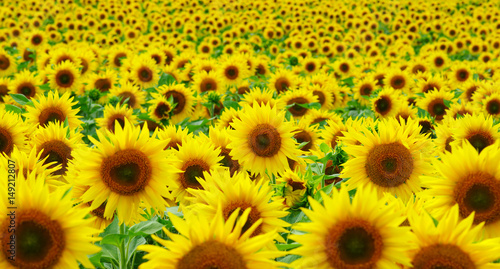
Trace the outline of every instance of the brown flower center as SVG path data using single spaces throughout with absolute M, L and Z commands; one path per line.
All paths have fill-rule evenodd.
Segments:
M 65 248 L 65 244 L 66 240 L 64 232 L 58 221 L 53 220 L 45 214 L 37 210 L 31 209 L 16 212 L 15 232 L 14 233 L 16 245 L 16 256 L 14 260 L 6 259 L 11 265 L 17 268 L 51 268 L 56 265 L 59 261 Z M 5 222 L 3 229 L 4 236 L 2 238 L 2 249 L 6 257 L 11 257 L 9 241 L 12 235 L 6 232 L 10 229 Z
M 240 166 L 239 162 L 230 157 L 230 150 L 226 148 L 222 147 L 221 148 L 221 152 L 219 156 L 222 156 L 223 158 L 220 162 L 224 167 L 228 167 L 230 172 L 230 176 L 233 176 L 235 172 L 239 170 Z
M 312 72 L 315 71 L 316 67 L 315 63 L 308 63 L 305 68 L 308 72 Z
M 117 67 L 121 67 L 122 63 L 121 62 L 121 58 L 127 57 L 126 56 L 126 54 L 122 52 L 120 53 L 119 53 L 114 57 L 113 62 Z
M 104 183 L 110 188 L 110 190 L 121 195 L 132 195 L 143 190 L 148 184 L 152 174 L 152 168 L 151 163 L 147 155 L 140 151 L 135 149 L 123 149 L 106 158 L 102 161 L 100 173 Z
M 181 258 L 177 264 L 177 269 L 189 269 L 193 268 L 206 269 L 227 269 L 240 268 L 244 269 L 248 268 L 241 254 L 237 250 L 232 247 L 218 241 L 210 240 L 194 247 L 186 254 Z
M 8 130 L 0 127 L 0 153 L 4 153 L 8 155 L 9 156 L 13 149 L 14 145 L 11 134 Z
M 390 97 L 386 96 L 382 96 L 377 100 L 375 102 L 375 110 L 380 114 L 384 116 L 391 111 L 392 105 L 392 103 Z
M 107 78 L 99 78 L 101 79 L 97 79 L 94 84 L 95 89 L 97 89 L 101 92 L 105 92 L 109 90 L 110 89 L 112 85 L 111 86 L 111 81 Z
M 448 109 L 444 103 L 443 99 L 438 98 L 438 99 L 433 100 L 429 103 L 428 107 L 428 111 L 431 116 L 435 117 L 436 120 L 441 120 L 443 119 L 447 109 Z
M 6 102 L 4 100 L 4 97 L 8 95 L 8 89 L 6 85 L 0 85 L 0 102 L 2 103 Z
M 31 40 L 32 44 L 37 45 L 39 45 L 43 40 L 43 39 L 40 35 L 36 35 L 34 36 L 33 36 Z
M 396 187 L 406 182 L 410 177 L 413 171 L 413 158 L 409 150 L 399 142 L 393 142 L 395 143 L 383 144 L 374 146 L 369 152 L 367 158 L 365 166 L 366 172 L 371 181 L 378 186 L 387 187 Z
M 474 263 L 468 254 L 461 250 L 458 246 L 449 244 L 435 244 L 420 249 L 413 259 L 412 263 L 414 269 L 453 269 L 457 268 L 466 269 L 475 269 L 476 267 Z
M 492 115 L 496 115 L 500 114 L 500 100 L 496 99 L 492 99 L 494 100 L 490 100 L 486 105 L 486 109 L 488 113 L 488 114 Z
M 184 172 L 180 174 L 180 183 L 184 189 L 190 188 L 197 189 L 203 189 L 202 185 L 198 181 L 197 177 L 204 179 L 203 171 L 210 171 L 210 166 L 205 161 L 198 159 L 193 159 L 186 161 L 182 168 Z
M 89 67 L 89 65 L 86 59 L 82 58 L 80 58 L 82 67 L 81 72 L 81 74 L 85 74 L 87 71 Z
M 47 124 L 51 122 L 55 122 L 59 121 L 60 122 L 64 122 L 66 118 L 66 117 L 65 113 L 60 110 L 59 108 L 55 107 L 48 107 L 41 112 L 39 116 L 39 122 L 42 127 L 46 127 Z
M 153 78 L 153 72 L 150 68 L 146 67 L 143 67 L 138 70 L 139 80 L 143 82 L 150 82 Z
M 253 152 L 257 155 L 261 157 L 270 157 L 276 155 L 279 151 L 281 147 L 281 138 L 280 134 L 274 126 L 267 124 L 259 124 L 252 130 L 248 137 L 249 145 Z
M 234 80 L 238 78 L 239 72 L 238 68 L 235 66 L 230 66 L 225 69 L 225 76 L 230 80 Z
M 313 91 L 313 95 L 317 96 L 318 100 L 318 101 L 321 105 L 322 107 L 323 105 L 324 104 L 326 99 L 325 94 L 321 91 Z
M 303 97 L 296 97 L 292 99 L 290 99 L 287 103 L 287 105 L 292 105 L 288 110 L 294 117 L 298 117 L 302 116 L 306 113 L 308 109 L 299 105 L 300 104 L 307 104 L 308 102 L 308 100 Z
M 261 217 L 260 213 L 259 212 L 255 207 L 250 204 L 246 202 L 240 201 L 236 201 L 238 202 L 233 202 L 227 205 L 223 210 L 223 215 L 226 221 L 230 216 L 236 209 L 240 208 L 239 215 L 241 216 L 246 209 L 250 207 L 251 209 L 250 213 L 242 229 L 242 233 L 246 232 L 249 228 L 251 228 L 254 223 L 258 221 Z M 262 224 L 255 229 L 256 230 L 252 233 L 252 237 L 260 234 L 261 232 Z
M 381 258 L 383 245 L 382 237 L 376 228 L 366 221 L 358 219 L 343 221 L 336 224 L 330 229 L 325 239 L 325 249 L 327 260 L 331 267 L 335 268 L 364 269 L 374 268 L 379 259 Z
M 7 70 L 9 68 L 10 64 L 10 60 L 4 55 L 0 55 L 0 69 L 3 70 Z
M 475 211 L 474 223 L 478 224 L 484 221 L 487 224 L 498 221 L 500 218 L 500 181 L 493 176 L 484 172 L 476 172 L 468 175 L 458 183 L 454 190 L 454 196 L 455 200 L 459 205 L 460 215 L 465 218 Z
M 183 93 L 178 92 L 174 90 L 173 91 L 169 91 L 165 93 L 165 97 L 167 100 L 172 96 L 174 103 L 177 104 L 173 110 L 173 114 L 175 115 L 179 114 L 183 111 L 186 104 L 186 98 Z
M 299 144 L 305 142 L 309 142 L 300 149 L 304 151 L 308 151 L 312 148 L 313 144 L 312 138 L 310 134 L 307 131 L 303 130 L 294 135 L 294 137 L 297 141 Z
M 217 84 L 215 80 L 211 78 L 207 78 L 203 80 L 200 85 L 200 90 L 201 92 L 212 91 L 216 91 L 217 89 Z
M 122 104 L 124 103 L 126 99 L 128 99 L 127 103 L 130 107 L 134 107 L 136 103 L 136 98 L 134 94 L 130 92 L 123 92 L 118 95 L 121 99 L 120 104 Z
M 61 168 L 53 173 L 55 175 L 63 175 L 66 173 L 68 161 L 72 159 L 71 153 L 72 149 L 65 143 L 61 141 L 57 140 L 52 140 L 43 143 L 40 147 L 39 152 L 43 150 L 41 157 L 43 159 L 47 158 L 43 164 L 48 164 L 54 162 L 56 163 L 51 165 L 47 168 L 53 168 L 60 164 Z
M 434 63 L 437 68 L 439 68 L 443 66 L 444 64 L 444 59 L 441 57 L 437 57 L 434 59 Z
M 170 106 L 167 104 L 162 102 L 157 105 L 154 111 L 154 113 L 157 117 L 161 119 L 166 118 L 168 118 L 168 114 L 170 110 Z
M 390 84 L 392 88 L 396 89 L 400 89 L 404 88 L 406 84 L 406 80 L 403 76 L 399 75 L 395 75 L 395 76 L 391 78 Z
M 115 131 L 115 126 L 117 122 L 121 127 L 122 128 L 124 128 L 125 124 L 125 116 L 121 114 L 115 114 L 108 119 L 107 129 L 111 131 L 113 134 Z
M 496 141 L 490 133 L 484 131 L 478 130 L 479 131 L 474 131 L 468 134 L 466 138 L 477 151 L 480 152 L 485 148 L 490 145 L 491 145 Z
M 276 89 L 278 94 L 280 94 L 283 92 L 287 91 L 289 88 L 291 83 L 290 82 L 286 77 L 280 77 L 282 78 L 278 78 L 275 83 L 275 87 Z
M 28 82 L 24 82 L 26 83 L 23 83 L 17 87 L 17 91 L 16 92 L 24 95 L 28 98 L 30 99 L 31 97 L 35 96 L 36 92 L 36 88 L 35 87 L 32 83 Z
M 470 74 L 466 69 L 460 69 L 456 71 L 456 78 L 458 81 L 463 82 L 467 80 L 469 78 Z
M 424 73 L 426 71 L 426 67 L 420 64 L 417 65 L 412 68 L 412 72 L 413 74 L 417 74 L 419 72 Z
M 370 96 L 373 90 L 373 88 L 371 84 L 365 84 L 360 87 L 360 94 L 366 96 Z
M 71 87 L 74 81 L 74 77 L 72 73 L 70 71 L 66 70 L 62 70 L 57 73 L 55 79 L 58 86 L 64 88 Z

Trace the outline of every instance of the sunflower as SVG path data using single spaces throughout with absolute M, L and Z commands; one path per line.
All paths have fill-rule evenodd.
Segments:
M 382 118 L 394 117 L 399 110 L 399 108 L 403 102 L 402 97 L 397 91 L 390 87 L 385 87 L 383 90 L 377 93 L 377 97 L 372 99 L 371 102 L 372 109 L 377 117 Z
M 240 165 L 237 161 L 232 158 L 230 154 L 231 150 L 227 148 L 228 145 L 231 141 L 226 129 L 221 129 L 210 127 L 209 132 L 209 136 L 211 140 L 215 147 L 220 149 L 220 152 L 219 156 L 224 158 L 220 162 L 222 166 L 227 167 L 229 171 L 231 177 L 237 172 L 242 170 Z
M 430 75 L 424 78 L 419 79 L 416 83 L 415 87 L 413 87 L 413 92 L 422 93 L 427 93 L 434 90 L 439 90 L 443 89 L 446 85 L 445 82 L 446 80 L 441 75 L 437 74 L 434 75 Z
M 482 104 L 481 109 L 484 114 L 489 115 L 495 118 L 499 118 L 500 116 L 500 93 L 494 93 L 482 100 Z
M 123 61 L 123 59 L 125 59 L 132 56 L 133 55 L 132 50 L 131 52 L 129 48 L 122 46 L 115 46 L 111 48 L 107 58 L 110 66 L 116 68 L 121 68 Z
M 120 104 L 126 103 L 130 108 L 135 109 L 140 108 L 142 104 L 144 104 L 147 92 L 141 91 L 140 88 L 129 81 L 123 79 L 120 83 L 120 87 L 112 87 L 110 90 L 110 96 L 116 96 L 121 98 Z
M 225 93 L 226 87 L 224 83 L 224 80 L 220 74 L 215 72 L 207 72 L 203 70 L 198 73 L 194 75 L 192 87 L 193 87 L 195 92 L 202 93 L 212 91 L 221 94 Z
M 298 79 L 296 75 L 291 71 L 286 69 L 279 69 L 270 75 L 269 82 L 269 88 L 275 91 L 279 94 L 283 93 L 291 89 L 295 89 L 297 85 L 298 81 Z
M 431 116 L 435 118 L 436 121 L 441 121 L 449 108 L 445 102 L 451 102 L 454 96 L 452 92 L 441 90 L 434 90 L 427 93 L 423 99 L 417 100 L 417 106 L 427 111 Z
M 18 114 L 1 109 L 0 112 L 0 153 L 10 156 L 15 147 L 22 151 L 27 150 L 26 140 L 28 136 L 28 127 L 23 121 Z
M 91 74 L 87 79 L 87 84 L 85 89 L 88 91 L 95 89 L 99 90 L 102 93 L 109 92 L 110 89 L 114 87 L 117 82 L 117 74 L 116 72 L 111 70 L 112 69 L 107 69 L 104 71 L 102 71 L 98 73 Z
M 175 125 L 169 125 L 162 129 L 158 131 L 157 134 L 158 139 L 162 141 L 166 141 L 167 145 L 164 149 L 166 150 L 168 149 L 172 149 L 179 150 L 179 147 L 182 146 L 183 142 L 187 139 L 191 137 L 192 139 L 193 135 L 193 134 L 189 132 L 188 128 L 183 129 L 179 126 Z
M 254 87 L 248 92 L 243 95 L 241 99 L 240 104 L 242 106 L 253 106 L 254 102 L 261 106 L 264 105 L 269 104 L 271 108 L 272 107 L 276 106 L 277 101 L 273 97 L 274 93 L 272 90 L 265 88 L 261 89 L 260 87 Z
M 77 67 L 71 61 L 65 61 L 48 70 L 48 76 L 51 89 L 57 90 L 61 93 L 70 92 L 70 93 L 75 91 L 81 87 L 80 74 Z
M 158 122 L 165 119 L 169 120 L 172 109 L 172 104 L 168 102 L 168 101 L 163 95 L 159 94 L 152 94 L 152 99 L 147 103 L 151 105 L 148 108 L 150 117 L 154 120 Z
M 448 76 L 451 81 L 456 85 L 462 85 L 462 84 L 467 82 L 473 78 L 473 74 L 469 64 L 462 62 L 457 63 L 455 61 L 449 72 Z
M 163 85 L 157 88 L 157 92 L 165 96 L 166 99 L 173 98 L 175 106 L 172 111 L 172 116 L 170 120 L 171 124 L 176 124 L 193 115 L 194 107 L 194 101 L 195 103 L 194 93 L 191 88 L 187 88 L 182 84 L 174 84 L 172 85 Z
M 79 67 L 81 66 L 81 62 L 77 55 L 76 51 L 65 46 L 62 46 L 50 52 L 51 57 L 50 61 L 50 65 L 52 66 L 56 66 L 64 62 L 64 61 L 68 61 L 74 64 L 75 66 Z
M 216 149 L 213 143 L 202 132 L 196 137 L 188 136 L 174 153 L 179 161 L 174 164 L 174 166 L 178 172 L 174 174 L 173 179 L 178 187 L 174 189 L 172 194 L 175 198 L 176 202 L 187 203 L 186 197 L 189 197 L 188 189 L 198 189 L 203 188 L 200 182 L 205 176 L 204 172 L 209 172 L 213 170 L 221 169 L 220 161 L 223 159 L 220 149 Z
M 425 176 L 421 177 L 422 185 L 428 188 L 424 193 L 430 198 L 424 205 L 426 210 L 434 217 L 439 220 L 457 204 L 460 217 L 465 219 L 473 214 L 471 221 L 476 225 L 482 226 L 484 221 L 484 237 L 498 237 L 500 233 L 500 167 L 497 165 L 500 158 L 500 142 L 484 149 L 479 154 L 471 144 L 466 143 L 461 147 L 452 147 L 452 153 L 448 152 L 444 153 L 439 160 L 434 162 L 437 174 L 433 176 Z
M 354 87 L 353 91 L 354 93 L 354 99 L 355 99 L 363 105 L 368 105 L 370 102 L 369 97 L 375 92 L 377 88 L 375 79 L 371 77 L 366 77 L 364 78 L 359 80 Z
M 228 130 L 231 142 L 228 146 L 231 151 L 231 156 L 235 159 L 246 169 L 255 173 L 264 174 L 266 170 L 271 174 L 280 173 L 289 167 L 287 160 L 296 160 L 301 153 L 293 139 L 293 124 L 285 121 L 284 115 L 284 111 L 278 112 L 276 107 L 271 108 L 269 105 L 260 105 L 254 104 L 254 107 L 245 107 L 239 118 L 235 118 L 231 125 L 235 130 Z
M 283 190 L 283 194 L 284 204 L 289 208 L 295 209 L 305 204 L 307 195 L 306 196 L 307 188 L 307 183 L 303 177 L 297 173 L 290 170 L 286 170 L 280 177 L 276 179 L 277 182 L 284 183 Z
M 434 130 L 436 137 L 433 141 L 435 145 L 436 151 L 438 155 L 445 152 L 445 151 L 452 152 L 451 142 L 454 141 L 453 135 L 455 127 L 456 121 L 453 119 L 448 119 L 446 120 L 445 120 L 441 123 L 435 125 Z
M 30 144 L 38 149 L 37 155 L 41 152 L 40 160 L 44 160 L 44 164 L 53 164 L 48 167 L 53 168 L 60 164 L 60 168 L 55 171 L 52 175 L 63 176 L 66 174 L 68 162 L 73 159 L 72 152 L 83 146 L 82 135 L 73 128 L 66 126 L 66 127 L 59 123 L 50 122 L 43 128 L 36 129 L 31 138 Z
M 169 188 L 175 188 L 176 184 L 171 179 L 177 171 L 173 166 L 176 161 L 174 156 L 170 156 L 164 149 L 168 142 L 149 137 L 149 131 L 146 125 L 141 129 L 132 125 L 129 121 L 125 120 L 124 128 L 116 124 L 114 133 L 108 132 L 106 136 L 103 131 L 97 130 L 98 140 L 88 137 L 96 147 L 92 150 L 86 153 L 86 158 L 77 160 L 80 171 L 79 181 L 81 185 L 89 187 L 81 197 L 81 202 L 86 203 L 91 202 L 90 211 L 98 208 L 106 201 L 103 217 L 110 219 L 115 211 L 120 223 L 130 224 L 139 215 L 137 209 L 140 205 L 160 211 L 164 210 L 166 203 L 164 197 L 171 198 Z
M 5 51 L 2 49 L 0 49 L 0 77 L 5 77 L 9 76 L 16 71 L 16 62 L 14 58 Z
M 305 85 L 304 89 L 313 93 L 317 98 L 318 102 L 321 106 L 321 109 L 326 109 L 324 110 L 332 109 L 334 104 L 334 102 L 333 87 L 323 86 L 316 84 L 312 84 L 314 85 Z
M 326 123 L 323 125 L 329 125 L 328 120 L 330 120 L 334 122 L 342 122 L 342 117 L 334 112 L 332 112 L 327 110 L 323 110 L 311 109 L 309 114 L 303 118 L 301 119 L 308 124 L 306 125 L 318 125 L 323 122 Z
M 500 137 L 499 124 L 494 125 L 492 117 L 481 114 L 475 115 L 466 115 L 462 118 L 457 120 L 457 127 L 460 126 L 455 131 L 453 135 L 454 140 L 451 145 L 463 146 L 468 141 L 478 152 L 480 152 L 489 146 L 494 144 Z
M 233 57 L 228 57 L 224 60 L 222 62 L 219 67 L 218 72 L 220 77 L 222 77 L 224 82 L 228 85 L 232 85 L 239 84 L 243 79 L 247 78 L 252 74 L 248 68 L 242 56 L 231 56 Z
M 9 94 L 10 90 L 9 89 L 10 79 L 6 77 L 0 77 L 0 104 L 5 103 L 8 98 L 10 98 Z
M 324 205 L 309 197 L 310 209 L 301 209 L 312 222 L 298 224 L 293 228 L 308 234 L 293 234 L 288 237 L 302 245 L 289 253 L 303 256 L 292 263 L 292 268 L 401 268 L 398 264 L 409 266 L 410 262 L 407 252 L 412 246 L 408 239 L 413 237 L 409 227 L 399 226 L 405 219 L 394 210 L 394 204 L 386 205 L 385 201 L 378 199 L 377 192 L 370 189 L 359 188 L 351 202 L 346 186 L 338 190 L 334 187 L 332 197 L 321 192 Z
M 317 143 L 319 139 L 317 126 L 309 126 L 307 121 L 301 120 L 295 123 L 295 128 L 293 137 L 297 142 L 299 144 L 307 142 L 301 149 L 303 151 L 310 154 L 312 150 L 313 151 L 318 149 Z
M 159 69 L 156 65 L 154 60 L 145 56 L 138 56 L 133 58 L 133 64 L 129 73 L 128 76 L 135 84 L 140 85 L 144 89 L 152 87 L 158 83 L 159 77 Z
M 438 71 L 442 70 L 448 66 L 449 62 L 450 61 L 446 52 L 442 52 L 438 51 L 433 53 L 427 57 L 429 60 L 433 69 Z
M 114 108 L 113 105 L 109 104 L 105 106 L 103 114 L 103 118 L 97 118 L 96 121 L 97 125 L 100 129 L 107 130 L 113 133 L 115 132 L 115 127 L 117 124 L 124 128 L 125 122 L 127 119 L 131 124 L 135 125 L 137 122 L 136 116 L 133 114 L 133 110 L 126 105 L 121 105 L 119 102 Z
M 460 102 L 460 103 L 456 102 L 452 104 L 451 104 L 444 117 L 444 119 L 451 118 L 458 119 L 456 118 L 462 117 L 466 115 L 472 115 L 476 113 L 479 109 L 471 104 L 471 103 Z
M 283 265 L 272 259 L 281 256 L 280 252 L 266 249 L 264 248 L 273 242 L 274 231 L 250 238 L 251 235 L 263 221 L 257 221 L 243 233 L 244 227 L 249 220 L 251 209 L 249 208 L 243 212 L 236 208 L 225 221 L 222 210 L 218 209 L 213 219 L 200 216 L 192 216 L 188 219 L 184 220 L 170 213 L 169 218 L 181 235 L 175 234 L 163 229 L 171 241 L 163 240 L 153 234 L 153 238 L 164 247 L 149 245 L 138 246 L 139 250 L 148 252 L 143 258 L 150 260 L 139 267 L 142 268 L 165 268 L 169 269 L 180 268 L 242 268 L 253 269 L 266 268 L 273 269 Z
M 291 113 L 292 116 L 296 119 L 303 117 L 307 115 L 310 109 L 301 105 L 306 105 L 312 103 L 318 103 L 318 97 L 313 94 L 314 93 L 305 89 L 297 89 L 288 91 L 281 95 L 278 101 L 278 107 L 282 110 L 286 110 Z
M 0 161 L 3 162 L 3 167 L 8 168 L 8 160 L 15 160 L 15 168 L 16 178 L 22 180 L 26 180 L 30 178 L 30 174 L 35 174 L 35 177 L 38 177 L 42 179 L 50 186 L 49 189 L 53 191 L 53 187 L 62 186 L 61 182 L 58 180 L 59 176 L 55 175 L 54 172 L 61 168 L 61 165 L 54 166 L 50 163 L 46 163 L 44 158 L 42 158 L 42 151 L 38 151 L 36 147 L 32 147 L 30 151 L 21 151 L 16 146 L 9 157 L 5 156 L 7 155 L 0 156 Z M 48 154 L 45 158 L 49 158 Z M 2 165 L 0 163 L 0 168 Z
M 86 47 L 82 47 L 77 50 L 77 57 L 80 61 L 82 67 L 80 71 L 80 76 L 85 77 L 96 70 L 98 66 L 98 60 L 94 53 L 88 48 Z
M 15 74 L 14 79 L 10 81 L 9 88 L 11 93 L 20 94 L 24 94 L 29 100 L 37 94 L 41 92 L 38 86 L 42 84 L 40 78 L 36 76 L 36 74 L 26 69 Z
M 441 218 L 436 226 L 431 216 L 424 214 L 420 215 L 414 214 L 409 214 L 409 220 L 416 240 L 417 248 L 410 251 L 411 262 L 414 268 L 439 268 L 445 266 L 449 268 L 475 268 L 480 269 L 493 268 L 492 262 L 499 258 L 500 244 L 498 238 L 494 239 L 487 239 L 476 243 L 476 239 L 480 236 L 482 224 L 472 227 L 474 219 L 474 213 L 461 220 L 459 218 L 459 206 L 455 205 L 450 208 L 448 212 Z
M 229 108 L 225 108 L 220 116 L 220 118 L 217 122 L 217 125 L 216 125 L 218 129 L 226 129 L 226 128 L 230 129 L 234 129 L 231 125 L 234 119 L 235 118 L 239 117 L 240 110 L 237 110 L 231 107 Z
M 99 232 L 91 226 L 92 219 L 86 217 L 88 211 L 73 207 L 73 202 L 70 195 L 65 195 L 66 190 L 62 189 L 49 194 L 48 186 L 44 185 L 44 179 L 31 174 L 28 180 L 17 181 L 17 208 L 13 211 L 7 208 L 13 205 L 7 205 L 7 184 L 2 184 L 2 201 L 1 212 L 3 217 L 0 221 L 2 226 L 2 249 L 3 255 L 0 255 L 0 267 L 8 269 L 21 268 L 79 268 L 78 262 L 89 268 L 94 267 L 88 259 L 88 255 L 99 252 L 100 248 L 92 243 L 100 238 L 90 236 Z M 11 246 L 16 247 L 15 258 L 10 260 Z M 7 178 L 7 169 L 1 169 L 0 173 L 3 178 Z M 15 216 L 15 228 L 11 226 L 12 216 Z M 14 246 L 12 243 L 11 238 L 15 238 Z
M 57 92 L 50 91 L 47 97 L 42 94 L 39 94 L 34 102 L 33 101 L 34 106 L 27 106 L 26 122 L 34 126 L 46 127 L 49 122 L 63 123 L 67 119 L 69 127 L 72 129 L 78 128 L 82 123 L 80 120 L 81 116 L 76 115 L 80 111 L 77 109 L 72 109 L 78 103 L 73 101 L 74 97 L 70 97 L 70 92 L 67 92 L 61 95 Z
M 377 126 L 378 132 L 369 126 L 364 126 L 356 130 L 348 129 L 344 134 L 344 151 L 351 156 L 344 166 L 342 173 L 342 178 L 349 178 L 347 182 L 349 190 L 366 185 L 375 187 L 381 197 L 385 191 L 391 193 L 404 200 L 408 200 L 413 194 L 421 190 L 419 176 L 432 170 L 428 161 L 432 145 L 425 135 L 420 134 L 420 127 L 416 121 L 410 119 L 406 121 L 393 119 L 389 119 L 378 122 Z M 358 140 L 361 144 L 353 143 Z
M 410 78 L 410 76 L 407 71 L 403 71 L 400 69 L 395 69 L 388 71 L 384 79 L 384 85 L 385 85 L 394 89 L 395 90 L 407 93 L 412 86 L 412 82 L 413 82 Z

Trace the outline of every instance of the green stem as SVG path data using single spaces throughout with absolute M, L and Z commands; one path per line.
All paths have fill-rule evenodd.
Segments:
M 127 263 L 125 249 L 125 239 L 122 239 L 120 245 L 120 253 L 121 257 L 120 264 L 120 269 L 127 269 Z M 125 225 L 123 222 L 120 227 L 120 234 L 126 235 L 125 234 Z

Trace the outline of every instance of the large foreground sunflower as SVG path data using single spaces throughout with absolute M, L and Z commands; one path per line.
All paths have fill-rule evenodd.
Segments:
M 478 269 L 499 268 L 491 263 L 500 257 L 500 238 L 490 239 L 484 240 L 480 242 L 476 242 L 476 238 L 480 236 L 482 224 L 472 227 L 474 217 L 473 213 L 464 219 L 460 220 L 459 215 L 459 208 L 456 204 L 448 210 L 446 215 L 441 218 L 436 226 L 433 219 L 426 213 L 419 215 L 410 213 L 408 217 L 415 237 L 418 248 L 410 252 L 413 268 L 476 268 Z
M 400 265 L 411 265 L 407 252 L 411 248 L 410 239 L 412 235 L 409 227 L 400 226 L 405 218 L 396 212 L 393 205 L 386 205 L 384 200 L 379 200 L 375 190 L 359 188 L 351 202 L 347 189 L 343 186 L 339 191 L 334 187 L 332 197 L 321 192 L 324 202 L 324 206 L 310 197 L 311 210 L 302 209 L 312 222 L 297 224 L 295 228 L 308 234 L 294 234 L 289 237 L 302 245 L 290 253 L 303 256 L 293 263 L 293 268 L 330 268 L 334 269 L 343 268 L 401 268 Z
M 130 223 L 136 216 L 136 208 L 143 203 L 145 207 L 164 211 L 165 201 L 162 197 L 169 197 L 169 191 L 167 187 L 175 186 L 175 182 L 171 180 L 174 169 L 168 161 L 176 158 L 172 156 L 167 159 L 168 154 L 164 149 L 168 142 L 149 137 L 149 131 L 146 125 L 141 129 L 132 125 L 127 119 L 123 128 L 117 124 L 114 133 L 97 130 L 98 140 L 88 137 L 96 145 L 95 149 L 87 153 L 87 158 L 74 161 L 79 163 L 79 183 L 90 188 L 80 197 L 83 203 L 92 202 L 89 210 L 95 210 L 105 202 L 108 202 L 103 214 L 105 218 L 111 218 L 115 210 L 120 222 Z
M 489 147 L 478 153 L 470 143 L 466 143 L 461 147 L 453 147 L 452 153 L 446 152 L 441 157 L 441 161 L 435 161 L 434 165 L 438 173 L 431 177 L 426 175 L 421 179 L 423 186 L 430 188 L 424 192 L 428 197 L 435 198 L 429 200 L 426 204 L 427 209 L 435 218 L 439 219 L 455 205 L 458 204 L 460 216 L 464 218 L 468 217 L 471 213 L 475 212 L 473 223 L 478 224 L 485 222 L 484 228 L 486 237 L 496 237 L 500 235 L 500 168 L 497 161 L 500 160 L 500 144 L 497 143 Z
M 274 174 L 282 172 L 289 167 L 288 160 L 296 160 L 301 153 L 292 137 L 293 137 L 294 127 L 292 123 L 285 121 L 284 115 L 284 111 L 278 112 L 276 107 L 271 108 L 269 104 L 263 105 L 258 105 L 254 103 L 253 107 L 246 107 L 238 118 L 234 119 L 231 125 L 235 130 L 227 130 L 231 138 L 231 143 L 227 146 L 231 151 L 231 156 L 235 159 L 245 168 L 255 173 L 263 174 L 267 171 L 269 173 Z
M 407 122 L 390 119 L 378 122 L 378 132 L 367 126 L 348 132 L 344 132 L 345 152 L 352 156 L 344 165 L 344 169 L 342 173 L 342 178 L 349 178 L 347 183 L 350 190 L 365 185 L 375 186 L 381 196 L 386 191 L 406 200 L 414 193 L 421 190 L 419 176 L 428 173 L 431 168 L 427 161 L 430 151 L 431 144 L 425 135 L 420 134 L 420 127 L 417 122 L 408 118 Z M 358 140 L 361 144 L 354 142 Z
M 13 204 L 8 204 L 6 183 L 1 185 L 1 205 L 0 210 L 2 218 L 0 220 L 2 253 L 0 257 L 0 267 L 5 269 L 24 268 L 55 268 L 59 269 L 74 268 L 79 268 L 78 261 L 88 268 L 93 266 L 87 256 L 100 250 L 91 242 L 99 239 L 90 237 L 98 231 L 91 227 L 92 218 L 86 218 L 88 211 L 74 208 L 70 195 L 66 195 L 64 188 L 50 194 L 47 186 L 42 178 L 37 178 L 35 173 L 31 173 L 27 181 L 17 181 L 16 210 L 8 209 Z M 7 169 L 2 167 L 0 175 L 7 180 Z M 14 259 L 10 259 L 12 256 L 11 247 L 15 247 L 15 254 Z M 15 219 L 15 227 L 11 226 L 13 215 Z
M 244 269 L 277 268 L 282 265 L 272 259 L 281 256 L 278 251 L 265 250 L 264 247 L 272 242 L 272 233 L 264 234 L 249 238 L 254 231 L 260 225 L 261 221 L 257 221 L 244 232 L 241 231 L 247 222 L 251 209 L 247 209 L 242 215 L 238 208 L 224 221 L 222 210 L 218 209 L 214 218 L 210 219 L 198 216 L 191 216 L 188 220 L 184 220 L 172 214 L 169 215 L 171 221 L 180 234 L 174 234 L 165 229 L 163 230 L 171 240 L 164 240 L 154 235 L 152 237 L 164 247 L 148 245 L 141 246 L 137 249 L 149 252 L 143 257 L 150 260 L 139 267 L 142 268 L 187 269 L 196 268 L 222 268 L 226 269 L 233 268 Z

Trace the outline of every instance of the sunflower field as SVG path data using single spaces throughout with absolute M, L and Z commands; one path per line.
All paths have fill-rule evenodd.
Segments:
M 85 268 L 257 269 L 280 268 L 393 269 L 500 269 L 500 60 L 500 2 L 480 0 L 337 0 L 44 0 L 0 0 L 0 269 Z

